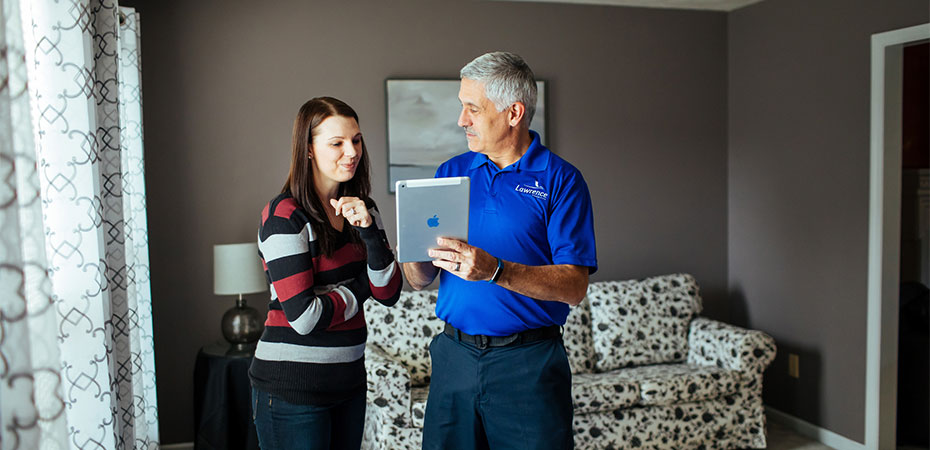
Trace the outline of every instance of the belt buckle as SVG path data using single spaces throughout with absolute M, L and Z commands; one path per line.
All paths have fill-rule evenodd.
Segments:
M 488 347 L 490 340 L 488 336 L 483 335 L 479 335 L 477 336 L 476 337 L 476 344 L 477 348 L 482 349 L 482 350 L 488 348 Z

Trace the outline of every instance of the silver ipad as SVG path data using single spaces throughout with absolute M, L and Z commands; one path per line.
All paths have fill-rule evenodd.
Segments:
M 414 262 L 431 261 L 427 250 L 438 247 L 435 240 L 439 237 L 453 237 L 467 242 L 468 234 L 469 199 L 470 185 L 468 177 L 430 178 L 428 179 L 400 180 L 396 182 L 396 204 L 398 255 L 398 262 Z

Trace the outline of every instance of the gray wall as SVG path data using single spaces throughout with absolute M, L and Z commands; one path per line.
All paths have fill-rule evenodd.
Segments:
M 779 346 L 778 356 L 766 374 L 764 400 L 769 405 L 858 442 L 864 441 L 866 303 L 869 177 L 870 34 L 928 22 L 927 0 L 841 1 L 768 0 L 736 11 L 728 19 L 729 121 L 729 282 L 734 303 L 745 303 L 748 323 L 773 335 Z M 787 377 L 787 353 L 800 354 L 800 379 Z
M 144 111 L 155 338 L 162 443 L 192 441 L 192 371 L 197 348 L 220 337 L 219 319 L 232 300 L 212 295 L 212 244 L 253 241 L 261 207 L 279 191 L 286 175 L 291 124 L 298 107 L 311 96 L 330 95 L 343 99 L 358 110 L 372 161 L 374 193 L 393 237 L 393 197 L 387 193 L 384 84 L 385 77 L 456 77 L 460 66 L 486 51 L 507 49 L 523 55 L 541 79 L 548 80 L 550 147 L 582 170 L 593 197 L 600 269 L 593 280 L 634 278 L 677 271 L 693 272 L 704 289 L 707 314 L 727 320 L 732 309 L 727 303 L 726 15 L 722 13 L 543 4 L 464 1 L 294 1 L 258 2 L 244 1 L 134 2 L 142 14 Z M 262 296 L 250 296 L 251 305 L 263 304 Z

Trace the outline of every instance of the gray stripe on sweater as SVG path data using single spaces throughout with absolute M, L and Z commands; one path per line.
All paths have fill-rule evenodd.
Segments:
M 347 347 L 312 347 L 293 344 L 259 341 L 256 348 L 254 357 L 266 361 L 285 361 L 322 364 L 344 363 L 356 361 L 364 355 L 365 343 Z

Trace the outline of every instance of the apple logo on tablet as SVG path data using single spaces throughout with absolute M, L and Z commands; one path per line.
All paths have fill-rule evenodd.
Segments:
M 427 223 L 428 227 L 432 228 L 440 226 L 439 225 L 439 219 L 436 214 L 431 218 L 427 218 Z

